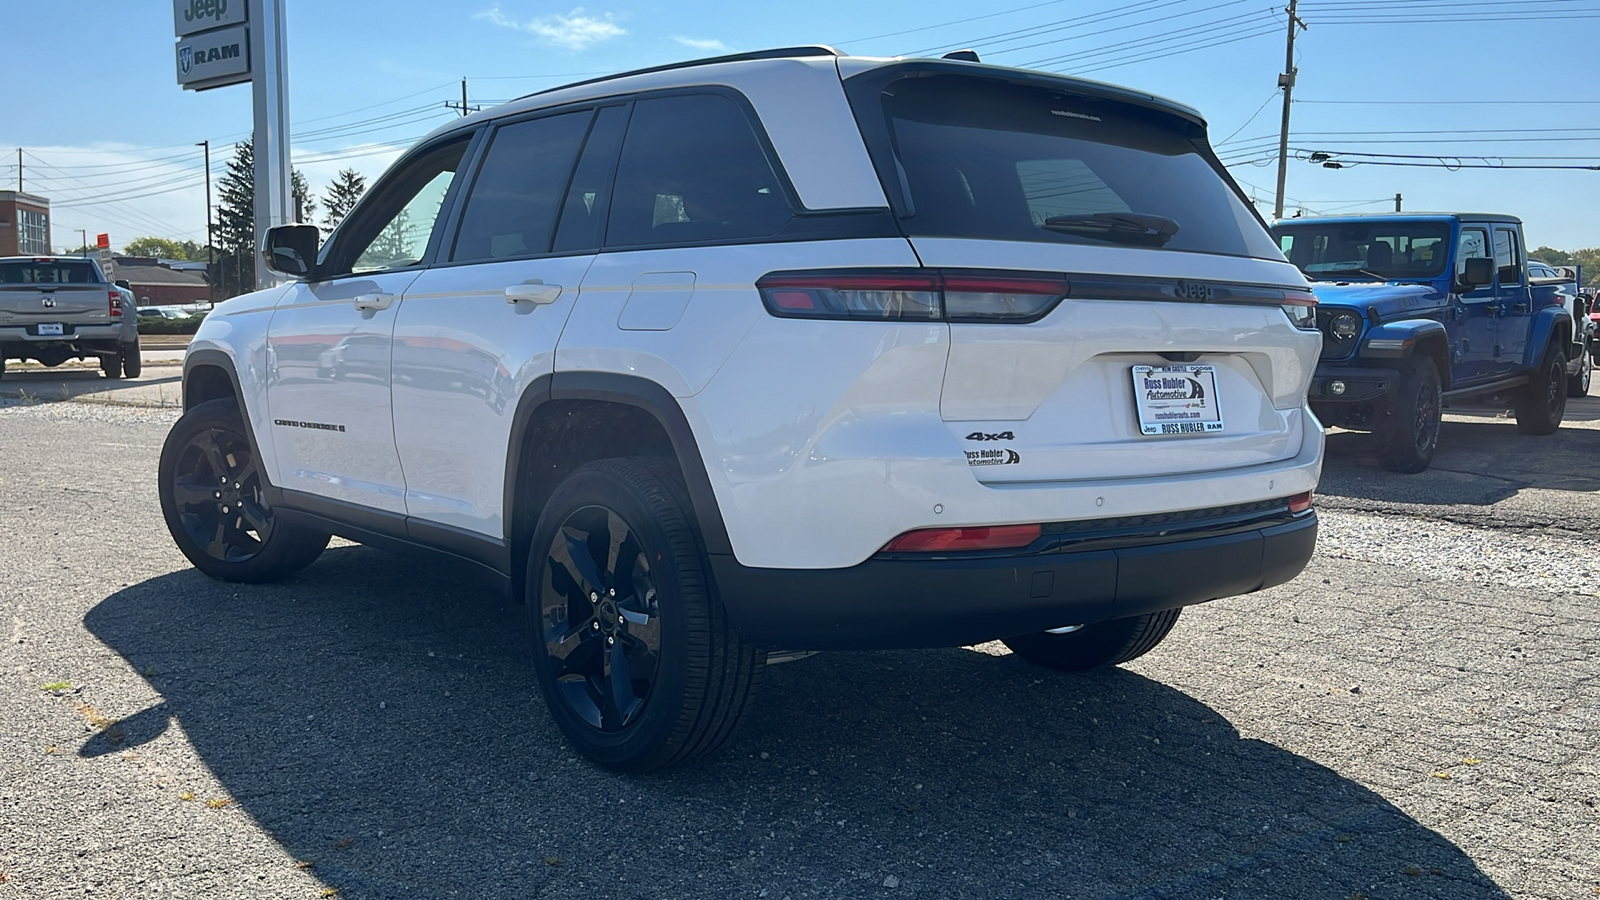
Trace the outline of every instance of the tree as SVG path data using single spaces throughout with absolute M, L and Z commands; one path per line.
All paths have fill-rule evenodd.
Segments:
M 325 193 L 323 205 L 325 210 L 322 226 L 324 232 L 331 233 L 349 213 L 366 190 L 366 179 L 354 170 L 348 168 L 340 171 Z
M 311 194 L 307 180 L 299 170 L 291 170 L 291 188 L 293 220 L 299 223 L 308 223 L 313 222 L 317 203 L 316 198 Z
M 235 154 L 219 183 L 219 201 L 213 233 L 219 255 L 208 275 L 223 299 L 255 289 L 256 235 L 254 225 L 254 209 L 255 193 L 253 139 L 247 139 L 235 145 Z M 291 195 L 296 206 L 305 210 L 307 219 L 311 217 L 316 205 L 303 174 L 297 170 L 291 170 Z
M 1568 251 L 1557 250 L 1546 246 L 1542 246 L 1530 252 L 1530 258 L 1558 266 L 1581 266 L 1581 275 L 1586 286 L 1600 285 L 1600 248 L 1591 248 Z
M 230 297 L 255 289 L 254 253 L 255 241 L 254 216 L 254 199 L 255 195 L 253 141 L 247 140 L 235 145 L 235 153 L 219 183 L 219 199 L 213 231 L 219 254 L 209 275 L 221 298 Z
M 207 259 L 206 247 L 191 240 L 180 241 L 152 236 L 147 236 L 134 239 L 126 244 L 122 251 L 124 255 L 186 261 L 198 261 Z

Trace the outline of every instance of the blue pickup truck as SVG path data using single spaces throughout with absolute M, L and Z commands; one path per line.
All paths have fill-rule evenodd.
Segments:
M 1325 424 L 1374 432 L 1380 463 L 1392 471 L 1419 472 L 1429 467 L 1437 446 L 1442 406 L 1481 403 L 1513 409 L 1519 429 L 1526 434 L 1551 435 L 1561 424 L 1569 392 L 1579 380 L 1586 391 L 1588 362 L 1580 353 L 1581 374 L 1568 365 L 1576 333 L 1573 318 L 1554 279 L 1531 279 L 1520 219 L 1507 215 L 1398 213 L 1280 220 L 1272 228 L 1286 257 L 1306 274 L 1318 299 L 1318 323 L 1323 335 L 1323 352 L 1309 391 L 1312 408 Z

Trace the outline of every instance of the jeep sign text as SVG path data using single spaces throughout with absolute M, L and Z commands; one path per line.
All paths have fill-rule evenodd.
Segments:
M 247 0 L 174 0 L 174 13 L 175 35 L 180 38 L 206 30 L 244 23 L 247 18 Z

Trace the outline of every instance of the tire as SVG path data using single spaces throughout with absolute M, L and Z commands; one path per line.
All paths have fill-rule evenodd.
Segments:
M 280 580 L 310 565 L 326 547 L 330 534 L 280 519 L 264 499 L 265 479 L 255 458 L 239 408 L 233 399 L 218 399 L 199 404 L 184 414 L 171 430 L 163 446 L 158 467 L 158 488 L 164 520 L 180 550 L 198 570 L 223 581 L 253 583 Z
M 110 356 L 103 356 L 99 358 L 101 370 L 105 378 L 115 380 L 121 378 L 123 363 L 123 355 L 120 349 Z
M 671 464 L 641 459 L 612 459 L 589 463 L 576 470 L 557 487 L 541 514 L 532 540 L 527 573 L 527 634 L 536 675 L 553 718 L 570 743 L 597 764 L 620 771 L 639 772 L 679 764 L 717 749 L 727 740 L 762 680 L 767 655 L 738 636 L 711 590 L 711 577 L 680 479 Z
M 1568 391 L 1564 356 L 1559 344 L 1551 343 L 1529 385 L 1518 391 L 1514 401 L 1514 412 L 1519 431 L 1531 435 L 1550 435 L 1558 429 L 1564 416 Z
M 3 380 L 6 368 L 6 360 L 4 356 L 0 356 L 0 380 Z
M 1130 661 L 1152 650 L 1169 634 L 1181 615 L 1182 607 L 1154 613 L 1091 624 L 1064 634 L 1042 632 L 1002 640 L 1013 652 L 1032 663 L 1059 671 L 1080 672 Z
M 1592 365 L 1589 357 L 1586 353 L 1581 355 L 1581 361 L 1580 372 L 1574 375 L 1568 376 L 1567 387 L 1567 397 L 1584 397 L 1588 395 L 1592 377 Z
M 139 343 L 135 341 L 134 343 L 123 345 L 121 356 L 121 366 L 124 377 L 131 379 L 139 377 L 142 371 L 142 357 Z
M 1389 398 L 1382 408 L 1375 432 L 1379 462 L 1386 470 L 1403 473 L 1418 473 L 1428 469 L 1435 454 L 1440 430 L 1442 412 L 1440 375 L 1433 362 L 1425 357 L 1412 357 L 1401 361 L 1400 376 Z

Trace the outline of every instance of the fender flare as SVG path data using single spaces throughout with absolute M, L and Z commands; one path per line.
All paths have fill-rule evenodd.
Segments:
M 1373 359 L 1396 359 L 1411 356 L 1418 343 L 1436 336 L 1448 346 L 1449 342 L 1447 331 L 1441 322 L 1431 319 L 1406 319 L 1382 324 L 1370 329 L 1362 339 L 1359 357 Z
M 508 442 L 504 485 L 504 527 L 507 546 L 514 546 L 516 534 L 517 469 L 534 413 L 547 402 L 566 400 L 595 400 L 635 407 L 648 413 L 660 424 L 670 441 L 708 554 L 733 556 L 732 546 L 696 438 L 677 399 L 660 384 L 645 378 L 608 372 L 558 372 L 535 379 L 519 398 Z
M 1530 370 L 1538 366 L 1543 359 L 1545 351 L 1557 329 L 1563 325 L 1567 327 L 1569 335 L 1574 333 L 1572 316 L 1563 306 L 1551 306 L 1538 310 L 1534 315 L 1524 353 L 1523 368 Z

